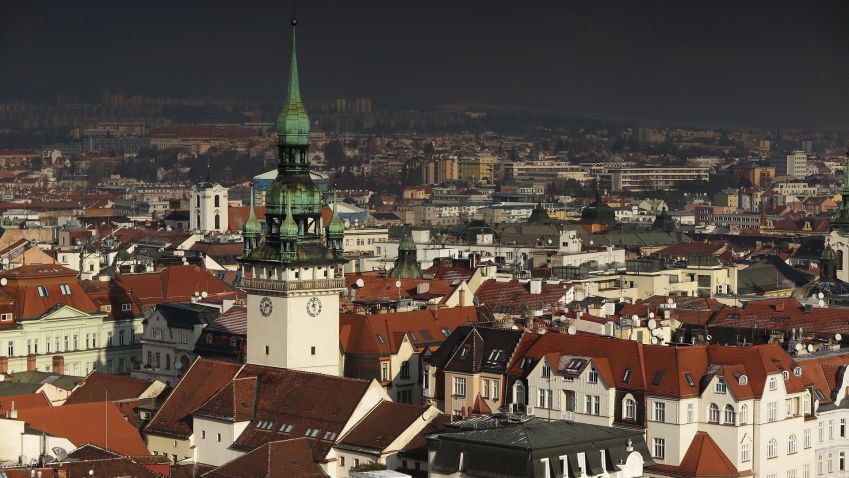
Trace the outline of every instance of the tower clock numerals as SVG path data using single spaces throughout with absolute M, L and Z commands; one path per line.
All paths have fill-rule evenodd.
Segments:
M 306 310 L 309 315 L 315 317 L 319 315 L 321 311 L 322 307 L 321 301 L 318 298 L 314 297 L 308 300 L 306 306 Z
M 268 297 L 264 297 L 260 300 L 259 307 L 260 313 L 265 317 L 267 317 L 271 314 L 273 307 L 271 299 Z

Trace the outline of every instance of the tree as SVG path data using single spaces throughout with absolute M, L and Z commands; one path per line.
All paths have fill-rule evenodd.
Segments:
M 344 147 L 338 140 L 333 140 L 325 145 L 325 160 L 328 167 L 339 167 L 344 165 L 348 159 L 345 154 Z

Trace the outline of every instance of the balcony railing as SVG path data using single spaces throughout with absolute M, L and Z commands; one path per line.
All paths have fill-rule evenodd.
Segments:
M 292 281 L 255 278 L 243 278 L 240 285 L 243 289 L 266 290 L 282 292 L 323 289 L 341 289 L 345 287 L 344 278 L 322 279 L 300 280 L 290 280 Z

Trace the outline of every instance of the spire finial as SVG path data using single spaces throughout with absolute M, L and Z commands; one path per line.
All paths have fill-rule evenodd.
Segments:
M 209 183 L 211 182 L 210 177 L 211 164 L 211 159 L 209 155 L 207 157 L 207 169 L 206 182 Z
M 296 12 L 296 0 L 293 0 L 293 9 L 292 20 L 291 18 L 290 24 L 294 27 L 296 27 L 298 23 Z

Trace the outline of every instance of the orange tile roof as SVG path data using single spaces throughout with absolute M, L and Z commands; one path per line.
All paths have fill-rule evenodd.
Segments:
M 301 437 L 293 439 L 270 442 L 254 450 L 200 476 L 204 478 L 287 478 L 291 477 L 312 478 L 324 478 L 328 476 L 318 463 L 322 459 L 320 453 L 316 448 L 315 440 Z
M 83 380 L 80 386 L 73 391 L 66 401 L 66 405 L 70 404 L 94 402 L 101 402 L 107 398 L 107 392 L 109 401 L 114 401 L 138 398 L 152 385 L 152 381 L 116 375 L 93 371 Z
M 195 265 L 177 265 L 168 267 L 158 272 L 134 274 L 123 274 L 116 277 L 116 282 L 133 293 L 144 306 L 151 307 L 164 302 L 190 302 L 196 292 L 207 292 L 208 297 L 235 297 L 239 292 L 231 286 L 218 279 L 207 271 Z
M 7 416 L 7 413 L 14 407 L 15 410 L 22 410 L 27 409 L 48 407 L 52 404 L 42 391 L 37 393 L 13 395 L 9 395 L 0 397 L 0 416 Z
M 33 428 L 51 435 L 66 438 L 78 446 L 89 443 L 114 451 L 123 455 L 150 455 L 138 431 L 126 421 L 116 406 L 112 403 L 96 402 L 89 403 L 19 410 L 18 419 L 25 421 Z
M 648 471 L 670 476 L 697 477 L 739 477 L 740 473 L 707 432 L 696 432 L 696 434 L 679 466 L 655 465 L 648 467 Z
M 368 300 L 410 298 L 418 295 L 417 285 L 424 283 L 429 285 L 428 295 L 451 295 L 455 287 L 451 285 L 451 281 L 439 279 L 399 279 L 380 274 L 376 271 L 372 272 L 345 274 L 345 283 L 347 288 L 355 292 L 355 300 L 359 301 Z M 355 284 L 358 279 L 363 279 L 364 287 L 356 287 Z M 401 282 L 400 292 L 396 284 L 397 280 Z

